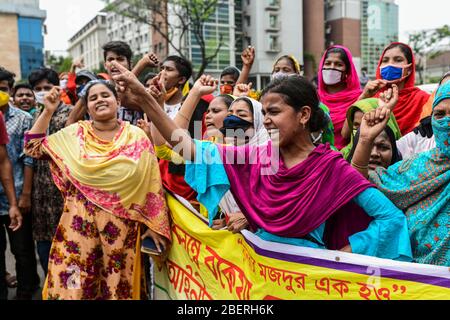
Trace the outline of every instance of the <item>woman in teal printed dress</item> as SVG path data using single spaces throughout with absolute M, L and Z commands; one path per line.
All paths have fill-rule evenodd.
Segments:
M 450 182 L 450 82 L 447 82 L 438 89 L 433 105 L 432 125 L 438 147 L 427 152 L 418 154 L 407 160 L 398 163 L 388 168 L 379 168 L 368 173 L 370 180 L 399 208 L 403 210 L 406 214 L 413 252 L 414 260 L 419 263 L 446 266 L 450 266 Z M 371 131 L 364 129 L 370 127 L 380 127 L 386 121 L 382 109 L 366 115 L 361 128 L 361 136 L 365 135 L 364 131 Z M 359 146 L 353 159 L 358 167 L 364 168 L 367 163 L 368 151 L 364 152 L 365 146 Z M 364 136 L 362 141 L 370 141 L 370 137 L 366 140 Z M 370 136 L 377 136 L 375 132 Z M 381 118 L 385 120 L 379 122 Z M 375 125 L 377 121 L 380 125 Z

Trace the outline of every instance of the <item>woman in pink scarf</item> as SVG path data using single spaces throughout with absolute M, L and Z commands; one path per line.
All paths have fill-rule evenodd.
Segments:
M 120 83 L 120 90 L 130 98 L 141 102 L 142 107 L 161 134 L 187 161 L 185 179 L 198 194 L 198 199 L 206 208 L 211 217 L 215 216 L 219 202 L 230 189 L 239 207 L 259 236 L 265 240 L 318 248 L 332 248 L 335 244 L 326 244 L 326 222 L 337 213 L 349 211 L 348 204 L 355 203 L 364 209 L 373 219 L 368 228 L 348 237 L 346 246 L 338 248 L 344 251 L 390 259 L 411 260 L 411 249 L 405 215 L 346 162 L 338 152 L 332 151 L 328 145 L 314 146 L 311 140 L 311 132 L 315 132 L 325 116 L 319 105 L 319 100 L 315 88 L 304 78 L 296 76 L 274 81 L 262 93 L 264 124 L 272 140 L 260 146 L 223 146 L 204 141 L 194 140 L 177 126 L 163 111 L 154 99 L 128 70 L 114 63 L 122 74 L 115 76 L 116 83 Z
M 346 115 L 348 108 L 358 100 L 362 93 L 359 77 L 353 62 L 352 54 L 348 49 L 342 46 L 336 45 L 328 48 L 322 59 L 320 65 L 320 71 L 318 75 L 318 91 L 321 102 L 329 108 L 335 132 L 335 145 L 339 150 L 345 147 L 348 143 L 341 133 L 343 127 L 346 119 Z

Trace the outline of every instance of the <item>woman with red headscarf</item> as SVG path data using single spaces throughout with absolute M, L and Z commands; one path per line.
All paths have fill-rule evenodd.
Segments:
M 427 102 L 430 96 L 429 94 L 414 86 L 415 82 L 415 60 L 412 49 L 408 45 L 398 42 L 394 42 L 385 49 L 380 59 L 376 73 L 376 80 L 368 82 L 360 99 L 369 98 L 375 95 L 378 96 L 394 84 L 398 85 L 399 93 L 399 100 L 393 112 L 403 136 L 411 132 L 419 121 L 422 113 L 423 107 Z
M 358 74 L 354 65 L 351 52 L 343 46 L 336 45 L 327 49 L 321 61 L 318 77 L 318 91 L 321 102 L 329 108 L 334 127 L 335 145 L 339 150 L 345 147 L 349 141 L 346 141 L 346 138 L 342 136 L 341 132 L 345 122 L 348 108 L 354 104 L 359 98 L 362 92 L 360 88 L 360 83 Z

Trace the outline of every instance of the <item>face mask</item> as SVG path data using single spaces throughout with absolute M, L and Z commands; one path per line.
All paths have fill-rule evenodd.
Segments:
M 440 153 L 450 158 L 450 117 L 447 117 L 437 120 L 433 117 L 432 120 L 432 125 L 437 147 L 439 149 Z
M 36 102 L 40 105 L 44 105 L 44 98 L 48 93 L 48 91 L 41 91 L 39 92 L 34 92 L 36 100 Z
M 68 80 L 60 80 L 60 85 L 61 89 L 66 89 L 67 87 Z
M 322 71 L 322 75 L 324 83 L 327 85 L 335 85 L 341 82 L 342 82 L 342 78 L 343 72 L 339 70 L 333 69 L 323 69 Z
M 289 74 L 282 72 L 279 72 L 272 74 L 271 79 L 272 81 L 282 79 L 289 77 Z
M 2 107 L 6 105 L 7 104 L 8 104 L 10 98 L 9 94 L 3 91 L 0 91 L 0 107 Z
M 233 94 L 234 87 L 232 85 L 226 84 L 227 85 L 222 85 L 220 88 L 221 95 L 229 95 Z
M 253 123 L 247 121 L 239 117 L 233 115 L 226 117 L 224 120 L 223 128 L 220 129 L 221 133 L 225 136 L 227 136 L 227 133 L 231 134 L 234 130 L 242 129 L 244 131 L 248 130 L 249 128 L 253 127 Z
M 170 100 L 178 91 L 179 89 L 175 87 L 166 92 L 166 96 L 165 100 L 166 102 Z
M 78 96 L 80 96 L 84 89 L 86 85 L 79 85 L 81 86 L 77 87 L 76 91 Z
M 380 68 L 381 74 L 382 79 L 389 81 L 393 81 L 401 79 L 405 77 L 405 73 L 407 68 L 409 68 L 411 65 L 412 64 L 402 67 L 391 65 L 390 65 Z

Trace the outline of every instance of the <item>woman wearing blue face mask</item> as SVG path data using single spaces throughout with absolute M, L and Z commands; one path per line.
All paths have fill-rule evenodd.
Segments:
M 399 100 L 393 112 L 403 135 L 410 133 L 413 130 L 420 119 L 423 107 L 429 99 L 430 95 L 414 86 L 415 82 L 415 62 L 414 55 L 411 48 L 407 45 L 399 42 L 394 42 L 385 49 L 380 59 L 376 74 L 376 80 L 368 83 L 365 88 L 361 99 L 369 98 L 374 96 L 378 97 L 382 93 L 392 86 L 392 84 L 397 84 L 399 91 Z
M 369 178 L 399 209 L 403 210 L 407 218 L 413 253 L 414 260 L 419 263 L 439 265 L 450 267 L 449 237 L 450 231 L 450 97 L 450 82 L 446 82 L 438 90 L 433 104 L 432 125 L 437 147 L 429 151 L 418 154 L 409 159 L 397 163 L 387 169 L 379 168 L 369 173 L 367 172 L 369 155 L 366 148 L 360 148 L 353 158 L 354 167 Z M 385 107 L 365 115 L 361 129 L 361 137 L 366 143 L 373 140 L 383 128 L 386 122 Z

